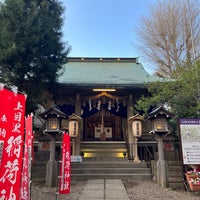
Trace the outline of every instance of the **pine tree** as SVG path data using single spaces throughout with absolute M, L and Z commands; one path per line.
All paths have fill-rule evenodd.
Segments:
M 5 0 L 4 3 L 0 4 L 0 82 L 6 83 L 8 85 L 13 85 L 17 86 L 19 91 L 24 91 L 27 95 L 27 112 L 34 110 L 36 104 L 39 103 L 39 99 L 45 90 L 46 90 L 56 83 L 60 73 L 61 73 L 63 64 L 67 62 L 67 55 L 69 51 L 69 46 L 62 42 L 62 32 L 61 30 L 63 22 L 63 17 L 64 9 L 59 1 L 55 0 Z

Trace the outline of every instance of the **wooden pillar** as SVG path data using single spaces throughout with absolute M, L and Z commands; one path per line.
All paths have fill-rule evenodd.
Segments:
M 130 122 L 128 120 L 131 116 L 133 116 L 134 109 L 133 106 L 133 95 L 131 94 L 129 94 L 129 96 L 127 104 L 127 137 L 129 146 L 130 146 L 129 151 L 131 151 L 130 154 L 134 156 L 135 154 L 135 138 L 133 137 L 132 130 L 132 126 Z
M 82 120 L 79 125 L 79 127 L 78 136 L 75 138 L 74 143 L 74 155 L 80 155 L 80 145 L 81 135 L 83 131 L 83 127 L 82 122 L 83 124 Z M 81 116 L 81 105 L 80 94 L 76 94 L 75 107 L 75 113 L 76 115 Z
M 127 126 L 128 136 L 128 140 L 129 142 L 133 142 L 132 127 L 130 122 L 129 124 L 128 119 L 133 116 L 133 98 L 132 94 L 129 94 L 129 96 L 127 104 L 127 123 L 128 123 Z

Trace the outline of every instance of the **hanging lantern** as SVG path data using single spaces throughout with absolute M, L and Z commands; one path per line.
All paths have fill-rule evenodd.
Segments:
M 130 120 L 132 127 L 132 133 L 134 138 L 135 136 L 135 144 L 132 150 L 130 150 L 133 157 L 134 154 L 134 162 L 140 162 L 140 160 L 138 156 L 138 138 L 142 136 L 142 125 L 143 117 L 138 114 L 137 114 L 133 116 L 128 119 L 129 122 Z
M 69 133 L 70 137 L 77 137 L 78 133 L 78 121 L 76 120 L 71 120 L 69 123 Z
M 132 133 L 134 137 L 141 137 L 142 135 L 142 124 L 143 118 L 138 114 L 137 114 L 133 116 L 128 119 L 132 124 Z
M 80 119 L 82 118 L 74 114 L 73 113 L 70 117 L 69 115 L 69 133 L 70 137 L 77 137 L 79 132 L 79 123 Z
M 141 121 L 137 120 L 136 120 L 132 122 L 132 132 L 134 137 L 141 137 L 142 135 L 142 125 Z

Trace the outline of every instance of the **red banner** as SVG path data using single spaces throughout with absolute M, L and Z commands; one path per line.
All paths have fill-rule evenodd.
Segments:
M 25 120 L 25 125 L 26 131 L 25 140 L 24 151 L 23 162 L 22 175 L 20 191 L 20 200 L 30 200 L 30 190 L 31 174 L 31 170 L 32 146 L 33 141 L 32 124 L 32 115 L 29 115 Z
M 70 177 L 71 163 L 70 156 L 71 158 L 70 149 L 70 136 L 68 134 L 64 133 L 63 135 L 62 148 L 62 159 L 60 167 L 60 178 L 58 192 L 60 194 L 69 194 L 70 190 Z
M 24 136 L 24 126 L 25 104 L 25 99 L 26 99 L 25 95 L 15 93 L 10 91 L 6 89 L 0 89 L 0 97 L 1 101 L 0 108 L 0 144 L 1 148 L 0 150 L 1 154 L 0 177 L 0 199 L 7 200 L 19 200 L 19 191 L 21 175 L 22 163 L 22 152 Z

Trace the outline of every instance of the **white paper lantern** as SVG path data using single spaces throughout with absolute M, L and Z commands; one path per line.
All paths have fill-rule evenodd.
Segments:
M 78 133 L 78 121 L 76 120 L 71 120 L 69 123 L 69 133 L 70 137 L 77 137 Z
M 137 120 L 136 120 L 132 122 L 132 132 L 134 137 L 141 137 L 142 135 L 142 125 L 141 121 Z

